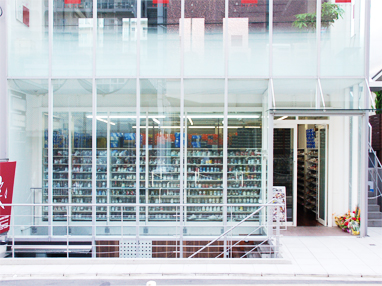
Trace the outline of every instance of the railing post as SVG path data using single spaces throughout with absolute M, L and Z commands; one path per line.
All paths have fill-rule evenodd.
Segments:
M 280 207 L 277 206 L 276 209 L 277 209 L 276 214 L 276 230 L 275 251 L 275 258 L 278 258 L 279 256 L 279 246 L 280 228 Z
M 67 245 L 67 258 L 69 258 L 69 208 L 67 205 L 66 210 L 66 218 L 67 222 L 66 227 Z
M 12 235 L 12 258 L 15 258 L 14 251 L 15 241 L 14 237 L 15 237 L 14 225 L 15 227 L 14 219 L 15 221 L 15 216 L 14 214 L 13 219 L 11 219 Z

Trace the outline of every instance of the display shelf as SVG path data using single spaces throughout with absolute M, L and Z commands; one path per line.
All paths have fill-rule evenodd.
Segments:
M 69 154 L 64 144 L 63 147 L 54 146 L 53 150 L 53 154 L 52 160 L 53 164 L 52 183 L 53 190 L 52 191 L 52 203 L 69 203 L 69 194 L 68 190 L 69 184 Z M 46 145 L 42 152 L 43 157 L 42 170 L 43 177 L 42 198 L 42 203 L 48 203 L 48 166 L 49 162 L 48 149 Z M 64 221 L 67 219 L 66 214 L 66 208 L 62 207 L 52 206 L 52 217 L 54 221 Z M 42 216 L 44 221 L 48 221 L 48 207 L 44 207 L 42 210 Z M 61 140 L 62 142 L 66 140 L 64 135 L 59 139 L 55 133 L 54 136 L 54 141 L 57 142 Z M 45 134 L 46 140 L 47 142 L 47 134 Z
M 318 182 L 318 150 L 314 148 L 308 148 L 304 149 L 299 149 L 298 152 L 299 155 L 298 160 L 298 167 L 297 200 L 298 204 L 302 205 L 307 210 L 317 213 L 317 201 L 316 186 Z
M 74 140 L 67 147 L 60 149 L 54 149 L 53 178 L 55 189 L 63 191 L 61 193 L 55 192 L 53 196 L 57 202 L 69 202 L 82 205 L 70 208 L 70 214 L 73 221 L 89 221 L 96 211 L 96 220 L 115 221 L 119 220 L 130 221 L 136 221 L 136 207 L 119 208 L 111 206 L 102 206 L 102 204 L 134 203 L 138 202 L 157 204 L 165 203 L 174 204 L 174 207 L 140 207 L 138 220 L 153 221 L 173 221 L 178 219 L 179 207 L 175 206 L 180 203 L 180 184 L 181 178 L 185 184 L 184 201 L 188 203 L 203 204 L 223 204 L 223 176 L 224 154 L 222 146 L 211 146 L 203 144 L 200 148 L 192 148 L 191 140 L 184 145 L 184 178 L 180 177 L 180 148 L 173 142 L 160 143 L 156 141 L 156 133 L 142 142 L 142 148 L 138 150 L 134 147 L 127 146 L 135 143 L 126 139 L 120 140 L 117 145 L 112 145 L 112 139 L 106 139 L 108 146 L 102 145 L 105 139 L 97 141 L 97 148 L 93 154 L 90 140 L 83 134 L 74 132 Z M 235 220 L 242 219 L 243 215 L 251 213 L 251 210 L 240 206 L 240 204 L 260 203 L 262 198 L 261 188 L 262 184 L 262 153 L 260 148 L 250 148 L 229 146 L 227 152 L 227 203 L 238 204 L 238 208 L 231 208 L 231 218 Z M 222 207 L 214 208 L 207 208 L 186 207 L 185 220 L 196 221 L 222 221 Z M 43 157 L 43 177 L 45 187 L 48 181 L 48 154 L 46 148 Z M 85 205 L 93 202 L 98 204 L 92 212 L 92 208 Z M 96 171 L 93 175 L 93 156 L 95 160 Z M 54 209 L 58 216 L 62 210 Z M 244 144 L 239 140 L 234 144 Z M 214 140 L 219 136 L 213 133 Z M 221 136 L 216 142 L 220 144 Z M 146 130 L 147 135 L 152 130 Z M 139 188 L 139 195 L 135 194 Z

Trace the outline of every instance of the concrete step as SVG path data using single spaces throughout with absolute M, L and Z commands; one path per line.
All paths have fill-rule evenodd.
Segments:
M 369 212 L 368 215 L 368 219 L 382 219 L 382 212 Z
M 369 190 L 368 195 L 368 197 L 374 197 L 376 193 L 375 191 L 371 192 Z
M 368 200 L 368 204 L 370 205 L 373 204 L 377 204 L 377 198 L 371 198 L 373 199 L 369 198 Z
M 382 227 L 382 219 L 369 219 L 368 222 L 368 227 Z
M 368 207 L 368 211 L 371 212 L 380 212 L 381 210 L 379 206 L 380 205 L 374 204 L 369 204 Z

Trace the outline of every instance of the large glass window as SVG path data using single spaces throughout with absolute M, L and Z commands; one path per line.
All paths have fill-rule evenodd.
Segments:
M 311 76 L 317 73 L 316 23 L 316 0 L 296 0 L 292 1 L 286 0 L 273 0 L 273 43 L 272 47 L 273 51 L 273 75 L 278 76 Z
M 8 30 L 8 75 L 13 77 L 18 76 L 22 76 L 26 77 L 31 76 L 47 76 L 49 71 L 48 64 L 49 57 L 48 54 L 48 1 L 25 1 L 19 0 L 17 1 L 10 1 L 7 8 Z
M 185 75 L 190 76 L 224 76 L 224 55 L 223 32 L 223 19 L 225 16 L 225 0 L 219 0 L 211 1 L 205 0 L 185 0 L 184 38 L 184 63 Z
M 338 4 L 333 1 L 329 1 L 325 0 L 322 7 L 333 13 L 330 15 L 338 15 L 337 17 L 329 16 L 322 19 L 321 44 L 321 76 L 360 76 L 364 75 L 364 58 L 365 49 L 364 44 L 364 29 L 365 23 L 364 8 L 364 1 L 352 1 L 348 3 Z
M 136 74 L 137 28 L 137 0 L 97 0 L 97 66 L 97 75 L 102 76 L 128 76 Z
M 321 83 L 323 96 L 321 99 L 320 104 L 321 108 L 349 109 L 364 109 L 364 101 L 365 93 L 367 88 L 364 79 L 321 79 L 320 81 Z
M 184 165 L 186 183 L 185 188 L 187 206 L 185 216 L 187 226 L 185 231 L 187 235 L 207 235 L 220 233 L 222 222 L 226 220 L 223 216 L 223 206 L 225 195 L 225 191 L 223 183 L 224 163 L 223 151 L 224 115 L 224 80 L 185 80 L 184 105 L 186 121 L 185 146 L 184 157 L 185 155 L 185 167 Z M 201 222 L 206 221 L 215 222 L 215 224 L 209 228 L 204 228 L 192 227 L 197 222 Z
M 317 92 L 320 98 L 321 96 L 317 83 L 317 80 L 311 79 L 274 79 L 273 82 L 275 102 L 275 108 L 316 108 L 316 98 Z
M 107 226 L 109 222 L 120 221 L 127 221 L 135 223 L 136 219 L 135 207 L 131 206 L 119 206 L 118 204 L 136 204 L 136 175 L 137 177 L 136 164 L 135 128 L 136 122 L 136 81 L 132 79 L 100 79 L 96 81 L 97 87 L 97 139 L 96 202 L 102 206 L 97 206 L 97 220 L 104 221 Z M 121 228 L 115 227 L 110 229 L 110 234 L 120 234 Z M 116 205 L 107 207 L 101 205 L 107 203 Z
M 53 203 L 60 203 L 69 202 L 73 204 L 70 208 L 69 213 L 71 221 L 92 221 L 92 207 L 89 205 L 93 202 L 92 197 L 93 193 L 92 176 L 93 176 L 92 167 L 92 81 L 84 79 L 77 80 L 53 80 L 52 83 L 54 88 L 53 93 L 53 170 L 58 174 L 53 176 Z M 90 234 L 91 230 L 90 223 L 87 227 L 71 227 L 72 235 L 79 234 Z M 66 207 L 54 207 L 53 216 L 53 220 L 62 221 L 61 215 L 66 212 Z M 61 177 L 65 172 L 67 172 L 67 177 Z M 60 234 L 58 226 L 56 234 Z
M 140 74 L 146 76 L 180 76 L 180 38 L 179 23 L 181 16 L 181 0 L 142 0 L 141 27 L 140 54 Z
M 48 192 L 48 80 L 8 80 L 9 116 L 9 160 L 17 162 L 13 196 L 13 203 L 17 204 L 40 203 L 46 203 Z M 33 225 L 36 230 L 35 235 L 47 234 L 48 230 L 43 221 L 47 221 L 47 217 L 48 211 L 46 207 L 35 207 L 15 206 L 12 210 L 12 217 L 15 226 L 13 230 L 16 235 L 28 235 L 30 232 L 23 231 Z M 61 173 L 63 177 L 66 173 Z
M 263 105 L 267 106 L 268 90 L 268 81 L 264 80 L 230 80 L 228 83 L 228 123 L 227 170 L 227 203 L 229 204 L 227 214 L 227 221 L 232 223 L 243 219 L 257 209 L 256 205 L 264 202 L 266 191 L 266 182 L 263 177 L 266 173 L 266 160 L 264 156 L 263 148 L 267 149 L 263 144 L 263 132 L 267 132 L 263 129 Z M 249 220 L 260 222 L 260 213 Z
M 141 235 L 148 235 L 155 233 L 159 235 L 163 234 L 159 227 L 161 222 L 179 222 L 180 216 L 178 204 L 180 203 L 180 192 L 181 188 L 180 183 L 181 169 L 180 154 L 180 126 L 181 122 L 180 111 L 180 81 L 168 79 L 144 79 L 140 81 L 141 91 L 140 103 L 141 121 L 140 129 L 141 139 L 141 159 L 142 173 L 141 171 L 142 183 L 140 186 L 140 194 L 142 197 L 142 201 L 151 204 L 146 210 L 146 220 L 140 224 L 147 226 L 141 227 Z M 152 226 L 152 222 L 160 222 L 156 227 Z M 168 231 L 174 235 L 177 229 L 175 229 Z M 169 235 L 166 231 L 164 234 Z
M 78 4 L 67 4 L 78 1 L 55 0 L 53 10 L 54 14 L 53 25 L 53 42 L 52 71 L 54 76 L 91 76 L 93 65 L 92 61 L 93 49 L 93 0 L 83 0 Z
M 244 1 L 242 0 L 240 4 L 239 1 L 229 1 L 228 22 L 227 36 L 229 53 L 228 66 L 228 74 L 231 76 L 268 76 L 269 70 L 269 53 L 268 49 L 269 33 L 269 11 L 269 0 L 251 1 Z

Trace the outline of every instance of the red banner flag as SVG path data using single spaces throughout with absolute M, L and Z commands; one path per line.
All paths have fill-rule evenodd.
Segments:
M 353 1 L 351 0 L 336 0 L 335 3 L 350 3 Z
M 16 166 L 16 162 L 4 162 L 0 164 L 0 234 L 9 231 L 10 226 L 11 214 L 11 206 L 6 204 L 12 204 L 13 192 L 15 173 Z

